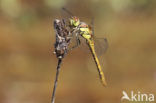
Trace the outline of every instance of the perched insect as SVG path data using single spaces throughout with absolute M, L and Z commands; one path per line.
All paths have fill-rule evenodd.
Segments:
M 57 59 L 58 57 L 58 63 L 57 68 L 55 81 L 52 95 L 52 99 L 51 103 L 54 103 L 55 101 L 55 95 L 58 79 L 60 68 L 60 66 L 64 57 L 68 52 L 69 51 L 79 46 L 81 42 L 79 38 L 80 36 L 84 38 L 85 39 L 87 44 L 89 47 L 95 62 L 98 70 L 100 79 L 103 85 L 106 86 L 107 83 L 106 82 L 105 77 L 100 64 L 97 54 L 98 51 L 94 48 L 97 48 L 95 47 L 100 45 L 102 46 L 99 48 L 103 48 L 105 52 L 108 46 L 107 39 L 105 38 L 96 39 L 94 33 L 94 26 L 92 21 L 92 27 L 86 23 L 85 22 L 81 22 L 79 18 L 75 16 L 73 16 L 71 12 L 64 8 L 62 9 L 65 11 L 71 16 L 67 22 L 63 19 L 59 20 L 60 19 L 55 19 L 54 22 L 54 28 L 56 35 L 55 49 L 54 54 L 55 52 Z M 76 45 L 70 48 L 69 47 L 70 42 L 71 44 L 71 39 L 75 36 L 76 38 Z M 97 46 L 96 40 L 100 44 L 98 45 Z M 103 41 L 101 42 L 98 41 Z
M 95 62 L 97 67 L 98 73 L 99 71 L 99 76 L 103 85 L 105 86 L 107 85 L 104 74 L 101 67 L 98 57 L 96 52 L 98 51 L 95 50 L 96 42 L 94 41 L 98 41 L 97 37 L 96 39 L 94 33 L 94 27 L 93 27 L 94 25 L 92 20 L 92 27 L 86 23 L 85 22 L 81 22 L 79 18 L 75 16 L 73 16 L 73 15 L 70 11 L 65 8 L 63 8 L 64 11 L 68 13 L 71 17 L 69 19 L 69 26 L 71 30 L 72 35 L 76 35 L 76 39 L 77 43 L 76 45 L 72 47 L 72 49 L 77 47 L 79 46 L 81 42 L 80 41 L 79 36 L 83 37 L 86 41 L 86 42 L 89 47 Z M 108 43 L 106 38 L 101 38 L 99 39 L 103 41 L 103 44 L 99 44 L 104 46 L 101 48 L 105 49 L 101 51 L 106 51 L 106 50 L 108 47 Z

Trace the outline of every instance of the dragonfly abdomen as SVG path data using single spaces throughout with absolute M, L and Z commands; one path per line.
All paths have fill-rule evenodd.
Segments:
M 94 42 L 90 41 L 89 41 L 88 45 L 92 54 L 93 57 L 96 64 L 99 75 L 101 81 L 104 86 L 106 86 L 107 85 L 104 74 L 101 67 L 100 63 L 95 51 L 94 46 Z

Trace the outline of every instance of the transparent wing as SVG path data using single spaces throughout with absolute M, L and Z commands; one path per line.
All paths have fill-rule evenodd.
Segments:
M 106 38 L 94 38 L 95 44 L 95 52 L 96 52 L 98 56 L 100 56 L 106 52 L 108 48 L 108 42 Z
M 108 42 L 106 38 L 96 38 L 94 34 L 94 18 L 92 18 L 91 24 L 90 24 L 92 29 L 93 35 L 95 46 L 94 48 L 97 55 L 100 56 L 106 52 L 108 47 Z
M 70 19 L 73 15 L 70 11 L 65 8 L 62 8 L 61 11 L 61 17 L 64 21 L 66 24 L 67 25 L 69 25 L 69 17 Z
M 74 34 L 71 38 L 69 46 L 69 50 L 73 48 L 72 47 L 76 46 L 77 44 L 77 40 L 75 35 Z

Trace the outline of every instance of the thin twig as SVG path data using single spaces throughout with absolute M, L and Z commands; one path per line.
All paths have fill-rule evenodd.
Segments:
M 62 58 L 61 58 L 57 60 L 59 61 L 58 62 L 56 76 L 54 86 L 52 96 L 51 103 L 55 103 L 55 96 L 56 90 L 58 79 L 60 69 L 61 61 L 62 63 Z

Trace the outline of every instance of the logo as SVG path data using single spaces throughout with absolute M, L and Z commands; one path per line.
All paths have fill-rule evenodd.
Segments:
M 121 92 L 123 93 L 123 97 L 122 95 L 121 101 L 126 100 L 131 101 L 135 101 L 144 102 L 142 101 L 146 102 L 144 101 L 149 102 L 153 102 L 154 100 L 154 94 L 150 94 L 142 93 L 139 91 L 136 93 L 133 91 L 132 90 L 129 96 L 125 91 Z

